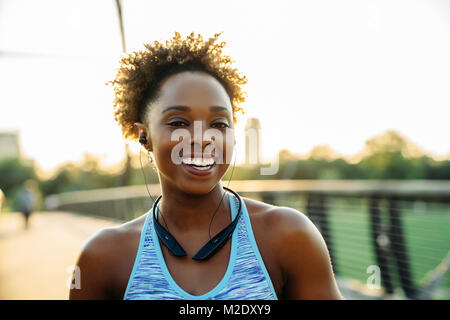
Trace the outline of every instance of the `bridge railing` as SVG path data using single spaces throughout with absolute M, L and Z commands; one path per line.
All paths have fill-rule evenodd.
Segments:
M 356 279 L 372 288 L 380 288 L 383 293 L 392 294 L 400 290 L 407 298 L 433 298 L 438 291 L 441 297 L 450 298 L 450 278 L 448 274 L 450 263 L 450 181 L 420 180 L 234 180 L 228 185 L 243 196 L 263 201 L 274 205 L 293 207 L 306 214 L 320 231 L 327 245 L 335 274 Z M 47 209 L 69 211 L 100 216 L 126 221 L 141 215 L 150 209 L 154 199 L 160 194 L 160 185 L 149 185 L 147 190 L 145 186 L 135 186 L 72 192 L 49 196 L 46 200 Z M 226 187 L 228 182 L 222 182 Z

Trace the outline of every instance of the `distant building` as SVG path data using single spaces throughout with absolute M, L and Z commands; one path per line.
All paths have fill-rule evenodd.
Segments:
M 19 139 L 19 131 L 1 131 L 0 134 L 0 160 L 6 158 L 20 158 L 22 154 L 21 151 Z
M 261 164 L 261 126 L 258 118 L 249 118 L 246 123 L 245 130 L 245 164 Z

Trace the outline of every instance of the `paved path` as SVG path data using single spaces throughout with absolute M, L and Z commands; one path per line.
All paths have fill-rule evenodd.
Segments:
M 28 229 L 24 230 L 22 216 L 17 213 L 0 213 L 0 299 L 23 299 L 27 300 L 42 299 L 68 299 L 69 290 L 67 284 L 71 274 L 67 269 L 76 263 L 79 252 L 86 240 L 103 227 L 116 225 L 119 223 L 109 220 L 62 212 L 44 212 L 33 214 L 30 219 Z

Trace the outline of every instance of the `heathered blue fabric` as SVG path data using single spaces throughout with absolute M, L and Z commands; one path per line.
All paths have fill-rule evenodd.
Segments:
M 227 270 L 221 281 L 211 290 L 199 296 L 189 294 L 178 285 L 171 276 L 165 263 L 157 235 L 153 227 L 152 210 L 147 216 L 142 232 L 138 251 L 124 297 L 127 300 L 250 300 L 273 300 L 277 299 L 271 280 L 262 259 L 255 240 L 247 209 L 242 199 L 242 212 L 237 226 L 232 235 L 232 242 L 230 256 Z M 238 199 L 229 193 L 232 219 L 236 218 L 238 207 Z

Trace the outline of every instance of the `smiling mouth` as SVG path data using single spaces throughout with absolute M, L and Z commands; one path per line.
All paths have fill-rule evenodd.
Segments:
M 215 162 L 214 158 L 182 158 L 182 163 L 189 166 L 201 171 L 206 171 L 213 167 L 215 163 Z

